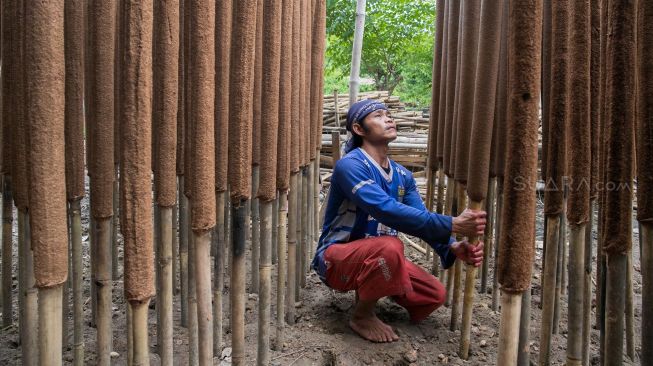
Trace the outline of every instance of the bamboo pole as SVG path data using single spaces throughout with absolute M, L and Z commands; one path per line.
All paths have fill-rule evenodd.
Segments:
M 300 179 L 299 174 L 292 172 L 290 180 L 290 188 L 288 202 L 288 253 L 287 296 L 286 295 L 287 302 L 286 309 L 287 313 L 286 317 L 289 324 L 294 326 L 295 322 L 296 275 L 297 269 L 296 253 L 297 251 L 297 223 L 298 219 L 297 204 L 298 195 L 297 184 Z
M 12 260 L 13 256 L 12 252 L 13 242 L 12 233 L 13 213 L 13 209 L 11 185 L 11 177 L 7 174 L 3 174 L 2 179 L 2 220 L 2 295 L 3 327 L 8 327 L 13 323 L 12 282 Z
M 366 0 L 357 0 L 354 39 L 352 50 L 352 57 L 351 70 L 349 84 L 349 106 L 353 105 L 357 100 L 360 82 L 360 66 L 363 41 L 366 11 Z
M 559 241 L 558 239 L 560 220 L 560 216 L 556 215 L 546 215 L 547 225 L 546 240 L 549 244 L 544 258 L 545 264 L 545 271 L 544 276 L 548 280 L 544 281 L 544 286 L 542 290 L 542 320 L 540 330 L 540 342 L 539 365 L 550 365 L 550 360 L 551 338 L 553 326 L 554 298 L 556 283 L 555 279 L 557 271 L 558 245 Z
M 119 242 L 118 237 L 119 219 L 118 215 L 119 203 L 119 169 L 117 163 L 114 168 L 113 194 L 112 196 L 113 200 L 114 214 L 111 219 L 111 247 L 112 253 L 111 257 L 112 271 L 112 280 L 117 281 L 120 277 L 118 256 L 119 258 Z
M 195 235 L 192 229 L 192 224 L 189 223 L 192 221 L 192 196 L 188 201 L 189 225 L 187 233 L 188 237 L 188 278 L 187 317 L 188 340 L 189 348 L 188 361 L 190 365 L 195 365 L 199 364 L 199 344 L 197 302 L 196 257 Z M 186 165 L 190 163 L 187 160 Z
M 484 257 L 482 265 L 482 270 L 480 290 L 481 295 L 487 293 L 487 286 L 489 266 L 489 262 L 493 245 L 493 239 L 495 211 L 495 205 L 496 177 L 490 179 L 488 187 L 487 198 L 485 205 L 485 209 L 487 213 L 487 224 L 485 233 Z
M 585 237 L 585 248 L 584 253 L 585 257 L 584 266 L 584 280 L 583 311 L 583 323 L 582 338 L 583 340 L 582 349 L 583 354 L 582 365 L 589 366 L 591 335 L 591 309 L 592 287 L 592 280 L 591 276 L 592 272 L 592 263 L 593 241 L 592 237 L 593 221 L 593 213 L 596 202 L 593 198 L 590 202 L 590 213 L 588 223 L 586 226 Z
M 179 257 L 180 263 L 179 267 L 180 273 L 180 286 L 181 292 L 180 301 L 181 325 L 184 327 L 188 327 L 188 298 L 189 294 L 188 289 L 188 260 L 189 256 L 188 251 L 188 228 L 189 210 L 188 206 L 189 202 L 188 197 L 183 193 L 185 188 L 185 176 L 179 176 L 179 190 L 180 204 L 179 208 L 180 212 L 180 228 L 179 232 L 180 242 Z
M 23 210 L 18 210 L 18 236 L 19 298 L 20 306 L 19 319 L 22 362 L 27 365 L 35 365 L 39 356 L 38 345 L 38 293 L 35 287 L 33 250 L 31 248 L 31 243 L 29 219 L 29 214 Z
M 459 326 L 458 321 L 461 314 L 461 296 L 463 292 L 462 283 L 461 284 L 463 273 L 463 264 L 460 260 L 456 260 L 454 267 L 453 280 L 453 295 L 451 305 L 451 311 L 450 330 L 453 331 L 457 330 Z M 466 207 L 466 196 L 464 188 L 459 182 L 455 182 L 456 200 L 456 214 L 460 214 L 463 207 Z M 456 240 L 459 241 L 465 239 L 461 236 L 457 235 Z
M 173 279 L 172 262 L 174 262 L 172 255 L 172 207 L 161 207 L 159 213 L 161 217 L 161 221 L 159 237 L 158 264 L 159 269 L 160 293 L 158 296 L 157 310 L 160 314 L 159 319 L 162 324 L 158 325 L 157 334 L 161 332 L 160 343 L 158 345 L 158 350 L 162 365 L 172 365 L 174 351 L 173 338 Z
M 522 298 L 522 294 L 516 294 L 505 292 L 502 288 L 501 301 L 501 317 L 500 324 L 499 351 L 497 357 L 497 365 L 517 365 L 518 352 L 519 332 L 520 315 Z
M 560 220 L 558 240 L 558 247 L 556 264 L 556 268 L 554 304 L 553 322 L 552 333 L 557 335 L 559 331 L 560 307 L 560 303 L 562 295 L 562 275 L 565 270 L 563 258 L 565 255 L 566 231 L 566 216 L 564 212 L 559 214 Z
M 72 262 L 72 275 L 73 281 L 72 285 L 73 297 L 73 365 L 78 366 L 84 364 L 84 345 L 83 326 L 84 322 L 83 315 L 83 294 L 82 289 L 83 279 L 82 236 L 80 199 L 76 199 L 69 203 L 69 210 L 71 225 Z
M 626 255 L 627 259 L 626 270 L 625 306 L 625 332 L 626 354 L 631 361 L 635 362 L 635 352 L 636 344 L 634 328 L 635 324 L 634 313 L 633 274 L 633 269 L 632 248 Z
M 498 262 L 501 240 L 500 242 L 501 234 L 501 218 L 503 214 L 503 179 L 497 177 L 497 204 L 495 216 L 495 238 L 493 251 L 494 257 L 494 261 L 492 291 L 492 298 L 491 309 L 495 312 L 499 310 L 500 296 L 498 274 Z
M 236 365 L 245 365 L 245 346 L 244 342 L 245 336 L 244 318 L 245 308 L 245 232 L 247 228 L 245 220 L 246 206 L 249 202 L 245 201 L 233 204 L 231 215 L 233 219 L 232 228 L 232 250 L 233 260 L 231 268 L 230 285 L 230 292 L 232 347 L 232 362 Z
M 287 233 L 288 193 L 280 191 L 279 200 L 279 210 L 278 214 L 279 218 L 278 243 L 277 249 L 278 253 L 278 261 L 277 270 L 278 274 L 276 307 L 277 311 L 276 332 L 276 341 L 274 344 L 274 349 L 281 352 L 285 339 L 284 335 L 285 321 L 285 312 L 286 306 L 285 301 L 287 261 L 286 255 L 287 249 Z
M 455 189 L 453 184 L 453 180 L 448 176 L 446 177 L 447 183 L 446 199 L 445 210 L 445 214 L 452 216 L 456 216 L 453 209 L 455 198 Z M 451 267 L 446 270 L 446 283 L 447 297 L 445 301 L 445 306 L 449 307 L 451 304 L 453 296 L 453 286 L 455 267 Z
M 149 299 L 141 303 L 130 303 L 129 305 L 132 309 L 133 337 L 132 335 L 133 343 L 133 357 L 132 366 L 145 366 L 150 364 L 149 351 L 148 347 L 147 320 L 148 305 L 150 300 Z
M 271 277 L 271 251 L 272 229 L 272 203 L 268 201 L 262 201 L 260 206 L 261 212 L 261 256 L 259 266 L 260 285 L 259 298 L 258 333 L 257 360 L 257 365 L 268 365 L 270 361 L 270 321 Z M 273 5 L 280 5 L 280 1 Z
M 97 257 L 96 266 L 97 301 L 97 339 L 96 352 L 98 365 L 110 365 L 110 354 L 113 348 L 112 325 L 112 290 L 111 259 L 111 218 L 106 219 L 99 219 L 95 221 L 97 236 L 97 245 L 96 253 Z
M 522 366 L 531 366 L 530 353 L 530 337 L 531 315 L 531 289 L 530 287 L 522 293 L 522 298 L 520 318 L 519 333 L 518 350 L 517 365 Z
M 272 203 L 272 231 L 271 236 L 272 234 L 271 245 L 271 264 L 275 266 L 278 262 L 278 253 L 277 249 L 278 245 L 278 239 L 279 219 L 278 215 L 279 207 L 279 199 L 278 194 L 275 198 Z
M 643 222 L 641 226 L 640 237 L 640 241 L 642 248 L 641 264 L 642 274 L 642 312 L 641 319 L 642 329 L 641 338 L 642 342 L 640 359 L 650 363 L 653 358 L 649 357 L 653 354 L 653 349 L 650 348 L 651 344 L 651 339 L 646 337 L 650 336 L 653 328 L 653 306 L 651 306 L 653 283 L 653 225 L 648 222 Z M 646 365 L 643 361 L 641 365 Z
M 216 250 L 216 254 L 214 258 L 214 275 L 213 298 L 213 320 L 214 318 L 213 329 L 214 342 L 213 351 L 214 355 L 221 355 L 223 340 L 223 301 L 224 279 L 224 262 L 223 258 L 226 253 L 225 248 L 225 226 L 224 207 L 227 196 L 226 192 L 216 192 L 216 227 L 213 234 L 216 237 L 212 238 L 217 241 Z
M 583 301 L 584 293 L 584 274 L 585 270 L 584 261 L 585 229 L 585 224 L 571 226 L 570 237 L 570 252 L 569 275 L 569 301 L 567 348 L 567 365 L 582 365 L 582 358 Z
M 259 292 L 259 274 L 260 252 L 261 241 L 260 236 L 261 232 L 260 225 L 260 205 L 258 197 L 251 200 L 250 214 L 251 220 L 251 230 L 250 234 L 251 242 L 251 255 L 250 282 L 251 286 L 248 292 L 258 294 Z M 255 197 L 258 190 L 260 173 L 260 165 L 252 165 L 252 196 Z
M 62 325 L 61 321 L 62 301 L 62 286 L 60 285 L 50 288 L 40 288 L 39 291 L 39 355 L 39 364 L 44 365 L 53 366 L 62 364 L 62 336 L 61 329 Z

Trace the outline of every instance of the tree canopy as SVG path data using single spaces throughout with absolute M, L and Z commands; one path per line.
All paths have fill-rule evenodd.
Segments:
M 367 0 L 366 16 L 361 65 L 361 78 L 371 78 L 374 82 L 372 89 L 385 90 L 399 95 L 407 101 L 413 101 L 420 105 L 428 104 L 430 97 L 431 74 L 433 51 L 435 12 L 435 0 Z M 330 93 L 335 89 L 345 92 L 348 86 L 356 11 L 356 0 L 327 0 L 327 53 L 325 92 Z

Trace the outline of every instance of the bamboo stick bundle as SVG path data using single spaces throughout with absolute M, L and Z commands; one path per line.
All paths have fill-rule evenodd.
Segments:
M 91 201 L 91 213 L 94 218 L 94 224 L 96 232 L 95 251 L 94 283 L 97 287 L 97 311 L 96 315 L 97 335 L 97 362 L 101 365 L 109 365 L 113 346 L 112 333 L 112 265 L 111 218 L 113 214 L 114 146 L 114 50 L 115 18 L 116 4 L 110 1 L 94 1 L 89 4 L 89 55 L 88 91 L 90 107 L 88 117 L 89 123 L 93 125 L 91 142 L 92 156 L 93 160 L 89 167 L 92 178 L 90 191 Z
M 192 87 L 191 102 L 191 157 L 193 164 L 191 187 L 191 225 L 193 232 L 192 244 L 194 248 L 193 264 L 196 284 L 198 340 L 198 361 L 200 365 L 211 365 L 213 361 L 213 325 L 210 258 L 211 252 L 211 242 L 210 233 L 215 225 L 216 211 L 216 204 L 214 184 L 215 180 L 214 109 L 215 79 L 211 77 L 215 71 L 215 5 L 210 1 L 193 1 L 190 8 L 191 14 L 191 83 Z
M 152 43 L 153 5 L 151 1 L 125 3 L 122 14 L 126 25 L 121 87 L 123 100 L 121 129 L 121 173 L 120 177 L 121 205 L 121 226 L 124 238 L 125 257 L 124 262 L 125 281 L 124 285 L 125 297 L 128 302 L 131 324 L 133 365 L 149 365 L 149 355 L 147 322 L 148 304 L 154 293 L 154 283 L 151 190 L 151 133 Z
M 232 19 L 232 1 L 216 2 L 215 51 L 216 55 L 215 94 L 215 174 L 216 204 L 216 229 L 214 233 L 216 244 L 216 251 L 214 271 L 214 335 L 214 354 L 221 354 L 223 341 L 223 302 L 225 259 L 227 255 L 227 242 L 226 225 L 228 213 L 225 209 L 227 201 L 228 140 L 229 132 L 229 92 L 230 54 Z
M 300 217 L 297 207 L 297 201 L 301 198 L 299 182 L 300 153 L 298 139 L 302 138 L 299 130 L 300 118 L 298 104 L 300 100 L 299 89 L 300 78 L 297 72 L 293 72 L 291 76 L 291 88 L 292 92 L 291 96 L 292 104 L 296 107 L 292 109 L 290 141 L 290 169 L 291 173 L 288 203 L 289 207 L 288 212 L 288 261 L 287 284 L 288 293 L 286 297 L 287 301 L 286 317 L 289 324 L 294 326 L 295 320 L 295 305 L 297 281 L 298 264 L 296 259 L 298 251 L 297 244 L 298 239 L 297 234 L 298 221 Z M 293 70 L 297 70 L 300 62 L 300 56 L 299 51 L 300 47 L 300 8 L 299 3 L 295 3 L 293 7 L 292 34 L 292 65 Z
M 435 180 L 438 172 L 437 145 L 438 120 L 440 96 L 440 82 L 441 84 L 440 71 L 442 62 L 443 48 L 443 25 L 445 18 L 445 0 L 439 0 L 436 5 L 436 25 L 434 47 L 434 55 L 432 71 L 432 84 L 431 107 L 429 123 L 428 142 L 428 154 L 426 170 L 427 182 L 426 206 L 429 211 L 433 211 L 433 204 L 435 185 Z M 435 270 L 438 263 L 434 256 L 433 265 Z M 430 251 L 427 247 L 427 261 Z
M 14 184 L 13 195 L 14 203 L 18 212 L 18 272 L 19 292 L 19 330 L 23 363 L 36 364 L 38 357 L 38 324 L 39 320 L 38 301 L 34 268 L 34 255 L 30 232 L 29 199 L 31 159 L 30 154 L 31 148 L 30 143 L 31 135 L 29 127 L 26 104 L 27 90 L 26 79 L 25 38 L 27 29 L 25 10 L 23 2 L 19 2 L 14 5 L 11 23 L 12 30 L 11 51 L 14 56 L 9 58 L 13 64 L 9 65 L 11 72 L 15 77 L 11 79 L 14 90 L 12 102 L 15 106 L 10 110 L 13 116 L 8 122 L 12 124 L 10 139 L 13 143 L 13 162 L 11 169 L 12 183 Z
M 13 240 L 12 236 L 13 212 L 11 176 L 14 157 L 14 145 L 11 138 L 13 124 L 9 122 L 13 119 L 15 105 L 13 101 L 15 97 L 14 83 L 12 83 L 12 73 L 8 73 L 2 77 L 2 132 L 2 149 L 1 153 L 2 163 L 0 168 L 2 175 L 2 217 L 3 221 L 2 230 L 2 303 L 3 315 L 2 324 L 4 328 L 13 324 L 13 318 L 12 267 L 13 257 L 12 252 Z M 15 47 L 12 43 L 14 30 L 13 22 L 15 9 L 14 2 L 3 2 L 2 7 L 2 30 L 2 59 L 4 71 L 15 68 L 16 53 L 12 52 Z
M 263 0 L 259 0 L 257 10 L 254 73 L 254 86 L 252 140 L 252 197 L 249 212 L 251 220 L 251 229 L 248 233 L 251 244 L 251 266 L 250 275 L 251 275 L 249 292 L 258 294 L 259 286 L 260 238 L 260 218 L 259 209 L 260 205 L 257 195 L 260 178 L 260 155 L 262 115 L 263 58 L 263 22 L 264 18 L 263 11 Z
M 631 244 L 632 180 L 633 167 L 632 159 L 633 134 L 623 132 L 634 130 L 635 102 L 631 97 L 634 91 L 635 83 L 634 71 L 635 65 L 635 26 L 636 4 L 619 1 L 607 3 L 607 29 L 618 29 L 618 32 L 608 37 L 606 48 L 606 124 L 607 152 L 605 163 L 606 184 L 614 184 L 625 188 L 605 191 L 604 219 L 611 224 L 603 229 L 603 250 L 606 256 L 607 267 L 605 296 L 607 300 L 605 306 L 605 345 L 611 345 L 605 348 L 605 365 L 621 364 L 623 352 L 625 281 L 627 261 L 626 254 L 631 248 Z
M 81 201 L 85 194 L 84 175 L 84 117 L 83 113 L 84 93 L 84 8 L 79 0 L 67 0 L 64 5 L 65 57 L 65 153 L 66 195 L 68 202 L 68 213 L 71 238 L 72 264 L 73 320 L 73 359 L 74 365 L 83 365 L 84 361 L 83 315 L 82 283 L 83 279 L 82 252 Z M 64 340 L 68 334 L 63 334 Z
M 593 241 L 592 233 L 594 221 L 594 212 L 597 204 L 599 175 L 599 153 L 600 149 L 599 140 L 599 115 L 600 106 L 599 102 L 600 60 L 600 11 L 597 0 L 591 0 L 590 5 L 590 31 L 591 37 L 590 44 L 590 110 L 591 148 L 590 211 L 585 236 L 585 262 L 584 285 L 583 324 L 583 365 L 588 365 L 590 356 L 591 328 L 592 277 Z
M 288 240 L 287 235 L 289 228 L 287 224 L 288 204 L 288 193 L 290 181 L 291 146 L 292 94 L 291 87 L 292 67 L 293 63 L 291 46 L 293 41 L 293 12 L 294 2 L 290 0 L 283 0 L 282 10 L 279 89 L 279 111 L 277 145 L 276 183 L 278 194 L 279 207 L 278 218 L 279 228 L 278 232 L 277 253 L 278 264 L 277 269 L 276 330 L 276 339 L 273 348 L 278 351 L 283 350 L 286 304 L 286 284 L 289 259 L 287 255 Z
M 357 0 L 355 25 L 353 45 L 352 46 L 352 55 L 351 70 L 349 82 L 349 92 L 348 105 L 346 110 L 358 100 L 360 83 L 360 69 L 361 55 L 364 35 L 366 0 Z
M 256 13 L 250 11 L 256 4 L 255 0 L 234 2 L 230 68 L 230 93 L 229 107 L 230 114 L 229 137 L 229 163 L 228 170 L 230 190 L 230 199 L 232 203 L 232 256 L 230 295 L 231 301 L 232 362 L 236 365 L 245 365 L 244 333 L 245 297 L 245 243 L 244 239 L 246 227 L 245 216 L 246 207 L 249 203 L 251 191 L 251 180 L 252 100 L 253 73 L 255 36 Z
M 262 75 L 261 123 L 260 135 L 261 142 L 260 149 L 260 181 L 257 194 L 260 203 L 261 217 L 260 236 L 261 240 L 259 270 L 259 298 L 257 365 L 267 365 L 270 361 L 270 322 L 272 277 L 271 272 L 272 228 L 273 202 L 276 197 L 277 189 L 277 159 L 279 116 L 279 93 L 280 81 L 282 0 L 266 1 L 259 6 L 263 8 L 264 20 L 263 18 Z
M 481 210 L 488 191 L 488 183 L 491 145 L 492 141 L 493 122 L 497 84 L 502 15 L 502 6 L 501 2 L 484 1 L 481 6 L 480 15 L 479 35 L 477 40 L 478 50 L 476 54 L 475 85 L 473 89 L 474 106 L 472 110 L 472 118 L 469 122 L 470 133 L 469 144 L 467 182 L 468 208 L 472 210 Z M 468 359 L 471 336 L 471 322 L 476 274 L 476 267 L 468 265 L 466 272 L 461 339 L 459 354 L 463 359 Z M 471 245 L 478 245 L 480 238 L 469 238 Z
M 154 173 L 155 197 L 160 217 L 160 223 L 157 246 L 158 257 L 157 266 L 159 271 L 158 286 L 160 293 L 157 297 L 157 309 L 158 315 L 157 332 L 158 340 L 157 345 L 162 365 L 173 365 L 173 276 L 172 265 L 174 261 L 172 240 L 173 232 L 172 211 L 176 201 L 176 175 L 177 123 L 176 119 L 178 100 L 177 94 L 178 90 L 179 28 L 179 0 L 154 3 L 154 9 L 153 100 L 153 118 L 157 142 L 155 146 L 157 160 Z
M 592 163 L 590 113 L 588 107 L 591 102 L 590 75 L 591 35 L 590 1 L 575 1 L 569 9 L 572 25 L 568 41 L 575 46 L 570 48 L 569 61 L 569 122 L 567 129 L 569 152 L 575 159 L 569 159 L 568 169 L 572 184 L 570 185 L 566 211 L 570 229 L 569 289 L 568 294 L 569 298 L 567 350 L 567 365 L 581 365 L 583 358 L 583 318 L 585 258 L 585 235 L 590 213 L 590 188 L 587 184 L 591 179 L 591 161 Z
M 551 336 L 555 327 L 554 313 L 555 307 L 557 274 L 562 270 L 558 268 L 558 258 L 562 249 L 559 245 L 560 241 L 560 228 L 563 224 L 559 215 L 563 212 L 563 188 L 566 163 L 566 147 L 559 141 L 565 141 L 567 121 L 569 117 L 567 112 L 568 98 L 566 91 L 566 82 L 568 55 L 568 34 L 567 25 L 569 20 L 568 5 L 565 1 L 556 1 L 546 5 L 551 7 L 550 56 L 550 77 L 561 77 L 559 82 L 549 81 L 550 89 L 547 94 L 549 99 L 548 120 L 548 146 L 542 148 L 547 151 L 546 172 L 547 185 L 551 186 L 545 190 L 544 211 L 547 223 L 546 244 L 546 250 L 544 264 L 545 271 L 543 277 L 544 282 L 542 294 L 543 321 L 540 330 L 540 348 L 539 361 L 541 365 L 548 365 L 550 361 Z
M 117 15 L 122 13 L 123 2 L 115 1 L 116 8 L 115 13 L 114 60 L 114 133 L 113 140 L 114 162 L 113 202 L 113 210 L 111 235 L 112 247 L 112 278 L 114 281 L 119 280 L 120 276 L 119 267 L 119 242 L 118 238 L 119 226 L 119 179 L 120 145 L 120 114 L 119 110 L 121 105 L 120 86 L 121 76 L 121 61 L 124 54 L 123 50 L 124 38 L 124 26 L 123 18 Z
M 508 52 L 510 63 L 508 70 L 509 89 L 508 106 L 505 179 L 508 183 L 505 188 L 503 218 L 501 222 L 501 243 L 498 274 L 502 293 L 501 301 L 502 308 L 497 365 L 516 365 L 521 300 L 523 291 L 529 288 L 534 254 L 533 242 L 535 233 L 534 221 L 535 211 L 535 196 L 534 191 L 537 173 L 538 117 L 541 59 L 542 2 L 538 0 L 519 0 L 510 3 L 510 10 L 507 33 L 511 35 L 508 44 Z M 517 178 L 521 179 L 526 189 L 515 184 Z
M 65 101 L 64 8 L 62 0 L 49 2 L 25 4 L 25 61 L 26 91 L 29 97 L 25 106 L 29 135 L 29 191 L 31 238 L 34 250 L 34 268 L 35 284 L 39 291 L 39 365 L 60 365 L 62 361 L 62 287 L 68 276 L 68 261 L 66 221 L 66 191 L 65 184 L 64 119 Z
M 637 11 L 638 17 L 637 22 L 638 26 L 637 33 L 639 35 L 637 47 L 637 110 L 638 115 L 637 124 L 637 190 L 637 218 L 641 225 L 640 233 L 642 282 L 642 314 L 641 355 L 642 365 L 649 365 L 653 357 L 653 343 L 651 336 L 653 325 L 653 196 L 653 158 L 651 154 L 653 147 L 652 124 L 653 118 L 653 90 L 651 82 L 653 78 L 653 64 L 651 56 L 651 38 L 643 35 L 650 34 L 653 18 L 653 4 L 639 1 Z
M 179 231 L 178 235 L 179 241 L 179 288 L 180 292 L 181 322 L 181 326 L 187 326 L 187 252 L 188 245 L 186 231 L 187 231 L 186 216 L 187 199 L 183 193 L 185 190 L 184 178 L 185 166 L 185 145 L 186 97 L 185 93 L 186 77 L 186 50 L 185 30 L 186 19 L 185 0 L 180 0 L 179 5 L 179 28 L 180 32 L 179 41 L 178 74 L 177 132 L 176 147 L 176 171 L 178 183 L 178 189 Z

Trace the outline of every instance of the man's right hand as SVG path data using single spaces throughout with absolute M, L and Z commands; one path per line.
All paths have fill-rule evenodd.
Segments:
M 465 209 L 459 216 L 453 218 L 452 223 L 452 233 L 456 233 L 466 237 L 481 236 L 484 234 L 486 223 L 486 217 L 487 215 L 485 211 L 473 211 L 469 209 Z

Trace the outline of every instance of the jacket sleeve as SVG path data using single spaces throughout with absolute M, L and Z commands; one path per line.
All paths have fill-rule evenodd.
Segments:
M 425 240 L 434 250 L 440 257 L 443 268 L 448 268 L 454 264 L 456 258 L 454 254 L 450 249 L 450 245 L 456 240 L 451 236 L 449 236 L 446 241 L 429 241 Z M 414 208 L 428 212 L 428 211 L 424 204 L 418 191 L 416 183 L 412 175 L 409 174 L 406 179 L 405 196 L 404 194 L 403 202 L 407 205 Z
M 452 217 L 429 212 L 424 208 L 423 203 L 421 209 L 399 202 L 385 192 L 372 178 L 371 167 L 367 166 L 360 160 L 353 158 L 347 158 L 339 160 L 334 171 L 332 180 L 347 198 L 369 214 L 375 219 L 383 224 L 396 230 L 420 238 L 428 243 L 442 243 L 447 251 L 450 240 L 452 225 Z M 440 255 L 444 254 L 448 259 L 450 255 L 435 249 Z M 448 262 L 444 263 L 446 269 Z

